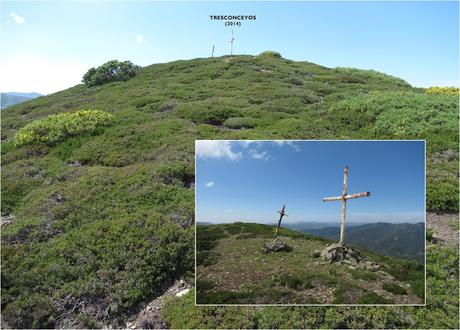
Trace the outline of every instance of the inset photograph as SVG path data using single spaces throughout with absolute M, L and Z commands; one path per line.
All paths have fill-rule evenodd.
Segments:
M 244 140 L 195 140 L 196 179 L 196 305 L 425 305 L 425 141 L 369 140 L 345 141 L 280 140 L 250 141 Z

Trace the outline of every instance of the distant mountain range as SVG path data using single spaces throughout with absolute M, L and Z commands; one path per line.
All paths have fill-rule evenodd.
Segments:
M 338 222 L 295 222 L 293 223 L 287 222 L 282 224 L 282 226 L 290 229 L 299 231 L 304 232 L 311 230 L 336 227 L 338 228 L 341 224 Z M 352 223 L 347 223 L 347 227 L 351 227 L 359 225 L 363 225 L 365 223 L 356 223 L 350 222 Z M 274 224 L 277 225 L 277 223 Z
M 407 223 L 397 224 L 393 223 L 380 222 L 376 223 L 347 223 L 346 230 L 346 243 L 361 248 L 383 255 L 415 260 L 423 264 L 424 260 L 425 240 L 424 223 L 420 222 L 415 224 Z M 338 241 L 339 237 L 340 223 L 308 222 L 289 223 L 282 223 L 282 227 L 320 237 Z M 211 225 L 211 222 L 197 222 L 197 225 Z M 277 226 L 277 223 L 271 223 L 267 226 Z
M 341 223 L 335 222 L 297 222 L 291 223 L 287 222 L 283 222 L 281 227 L 283 227 L 302 232 L 313 229 L 318 229 L 334 227 L 339 227 Z M 222 224 L 220 223 L 205 221 L 197 221 L 196 224 L 199 225 L 209 225 Z M 350 222 L 352 223 L 347 223 L 347 227 L 350 227 L 359 225 L 363 225 L 363 223 L 356 223 Z M 264 223 L 265 225 L 272 226 L 277 226 L 277 222 L 270 223 Z M 247 222 L 250 223 L 262 223 L 257 221 Z M 233 222 L 228 222 L 231 223 Z
M 202 226 L 207 225 L 211 225 L 214 223 L 208 222 L 197 221 L 196 224 L 197 225 L 204 225 Z
M 348 244 L 367 249 L 382 255 L 388 255 L 408 259 L 412 259 L 424 264 L 425 237 L 424 224 L 420 222 L 413 224 L 406 223 L 398 224 L 378 222 L 360 225 L 355 225 L 347 226 L 345 239 Z M 297 229 L 297 230 L 321 237 L 335 240 L 339 240 L 339 226 L 334 226 L 319 228 L 315 228 L 307 223 L 303 223 L 303 229 Z
M 1 109 L 3 109 L 7 107 L 33 99 L 43 95 L 39 93 L 33 92 L 29 93 L 13 92 L 9 92 L 7 93 L 1 93 L 0 97 L 1 99 Z

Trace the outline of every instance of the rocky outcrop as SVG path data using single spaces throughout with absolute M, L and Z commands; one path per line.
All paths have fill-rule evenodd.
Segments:
M 15 219 L 15 215 L 11 214 L 3 216 L 1 216 L 1 226 L 7 225 L 12 223 Z
M 264 253 L 275 252 L 284 251 L 288 252 L 292 251 L 292 247 L 289 246 L 280 239 L 279 238 L 275 238 L 273 241 L 266 243 L 265 244 L 263 249 L 264 251 Z
M 342 244 L 336 243 L 327 246 L 321 253 L 321 257 L 325 260 L 331 262 L 335 262 L 347 265 L 351 268 L 359 268 L 371 271 L 377 271 L 380 267 L 379 265 L 371 261 L 365 260 L 364 255 L 363 257 L 358 249 Z
M 342 244 L 337 243 L 326 246 L 321 255 L 324 260 L 332 262 L 338 262 L 343 260 L 347 260 L 352 263 L 356 264 L 360 263 L 363 258 L 361 255 L 360 251 L 356 249 Z
M 164 298 L 168 296 L 176 296 L 180 297 L 184 295 L 190 291 L 190 285 L 183 280 L 179 280 L 174 283 L 164 294 L 156 298 L 143 308 L 139 313 L 135 315 L 127 322 L 126 327 L 128 329 L 167 329 L 168 327 L 161 317 L 161 310 L 163 306 L 164 302 Z
M 439 214 L 427 212 L 426 217 L 426 223 L 427 227 L 433 231 L 433 236 L 430 242 L 445 246 L 458 246 L 459 242 L 459 231 L 454 224 L 458 224 L 459 219 L 458 214 Z

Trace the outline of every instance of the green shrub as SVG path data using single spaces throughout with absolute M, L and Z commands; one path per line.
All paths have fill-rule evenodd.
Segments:
M 37 120 L 22 127 L 13 139 L 15 145 L 20 146 L 28 144 L 44 143 L 48 145 L 53 145 L 57 142 L 63 140 L 67 137 L 90 133 L 94 132 L 98 127 L 108 125 L 114 116 L 106 112 L 95 110 L 82 110 L 74 113 L 64 113 L 53 115 Z
M 394 302 L 393 300 L 389 299 L 387 299 L 376 294 L 377 293 L 369 292 L 371 293 L 367 293 L 360 298 L 359 297 L 358 303 L 361 304 L 393 304 Z
M 349 270 L 349 271 L 354 278 L 369 281 L 373 281 L 377 279 L 377 275 L 373 272 L 364 270 L 352 269 Z
M 219 125 L 223 124 L 223 122 L 229 118 L 234 117 L 238 117 L 240 113 L 235 107 L 220 100 L 208 100 L 204 101 L 199 101 L 193 102 L 183 103 L 178 106 L 178 112 L 181 117 L 187 119 L 192 120 L 193 122 L 202 124 Z
M 286 81 L 289 83 L 293 85 L 299 86 L 303 85 L 303 83 L 301 79 L 297 78 L 293 77 L 295 78 L 290 78 Z
M 50 297 L 37 293 L 33 293 L 17 300 L 8 305 L 4 313 L 8 315 L 10 324 L 14 327 L 21 328 L 53 328 L 55 324 L 57 312 L 51 301 Z
M 360 132 L 359 137 L 394 139 L 426 139 L 428 156 L 434 150 L 439 154 L 443 151 L 451 149 L 454 156 L 458 151 L 458 98 L 454 96 L 409 92 L 375 92 L 370 94 L 347 98 L 334 104 L 330 107 L 329 112 L 341 125 Z M 452 161 L 437 160 L 427 162 L 427 209 L 431 211 L 443 211 L 458 212 L 458 162 Z
M 111 221 L 95 221 L 54 238 L 52 245 L 46 243 L 30 243 L 27 252 L 23 249 L 2 251 L 2 303 L 8 301 L 8 306 L 2 313 L 13 328 L 53 328 L 56 321 L 63 312 L 62 308 L 68 309 L 68 315 L 73 318 L 78 316 L 84 320 L 87 325 L 95 321 L 121 325 L 132 307 L 160 292 L 165 282 L 182 276 L 193 269 L 193 228 L 184 229 L 157 216 L 141 219 L 141 214 L 132 219 L 119 217 Z M 78 307 L 72 310 L 72 306 L 84 306 L 93 306 L 87 309 Z
M 1 209 L 3 214 L 12 213 L 17 205 L 28 192 L 38 187 L 48 178 L 52 177 L 58 173 L 63 163 L 54 157 L 45 157 L 43 158 L 27 159 L 18 161 L 14 163 L 3 165 L 2 169 L 1 196 Z
M 116 60 L 106 62 L 97 68 L 92 68 L 87 71 L 83 77 L 82 80 L 83 83 L 88 86 L 95 86 L 100 85 L 111 82 L 122 81 L 126 81 L 132 78 L 137 75 L 140 71 L 140 66 L 135 65 L 129 61 L 120 62 Z
M 272 112 L 283 112 L 287 113 L 294 114 L 298 113 L 307 108 L 307 104 L 303 97 L 287 97 L 285 98 L 275 99 L 262 105 L 263 109 Z
M 338 288 L 335 289 L 333 293 L 334 299 L 333 303 L 336 304 L 347 304 L 351 302 L 349 297 L 350 295 L 355 296 L 362 294 L 362 289 L 355 286 L 347 283 L 341 282 Z
M 445 153 L 440 152 L 432 156 L 428 156 L 427 165 L 427 175 L 426 190 L 427 194 L 426 198 L 428 210 L 438 212 L 458 212 L 459 208 L 459 189 L 458 178 L 459 172 L 458 161 L 456 155 L 458 151 L 448 149 Z M 455 156 L 447 156 L 452 153 Z
M 194 181 L 195 175 L 193 167 L 188 164 L 182 163 L 172 163 L 163 165 L 158 168 L 158 173 L 162 181 L 166 184 L 177 184 L 189 188 Z
M 245 307 L 196 307 L 194 303 L 194 294 L 195 290 L 192 290 L 183 297 L 179 298 L 174 297 L 167 299 L 161 313 L 162 316 L 166 321 L 171 329 L 213 329 L 217 328 L 230 329 L 246 329 L 257 328 L 256 315 L 253 309 Z
M 425 90 L 426 93 L 431 94 L 454 95 L 456 95 L 458 96 L 460 92 L 460 89 L 456 87 L 441 87 L 433 86 L 435 87 L 430 87 L 426 89 Z
M 331 106 L 330 111 L 339 117 L 340 120 L 353 128 L 357 129 L 372 125 L 371 131 L 374 137 L 413 138 L 423 138 L 430 133 L 438 134 L 442 131 L 445 134 L 456 134 L 458 127 L 458 109 L 457 98 L 452 96 L 438 95 L 430 95 L 421 93 L 407 92 L 389 92 L 385 93 L 375 93 L 363 96 L 348 98 Z
M 294 290 L 304 290 L 312 288 L 313 286 L 311 283 L 309 278 L 296 275 L 286 274 L 282 274 L 280 275 L 272 275 L 271 282 L 275 285 L 284 286 Z
M 387 264 L 383 269 L 400 281 L 409 283 L 412 289 L 413 293 L 422 299 L 424 299 L 425 295 L 425 281 L 423 271 L 423 265 L 417 262 L 413 261 L 400 262 L 402 261 L 394 258 L 385 257 L 383 262 Z
M 387 82 L 397 83 L 399 86 L 410 87 L 408 83 L 401 79 L 373 70 L 365 70 L 353 68 L 343 67 L 338 67 L 333 70 L 338 76 L 339 81 L 347 83 L 366 83 L 372 80 L 378 80 L 382 83 Z
M 212 282 L 207 280 L 203 280 L 197 279 L 196 282 L 196 289 L 198 292 L 202 292 L 210 290 L 215 287 L 215 284 Z
M 426 240 L 430 242 L 433 242 L 433 230 L 431 228 L 427 228 L 426 231 Z
M 451 180 L 447 181 L 441 181 L 440 179 L 436 179 L 433 183 L 427 182 L 426 190 L 427 196 L 427 208 L 429 211 L 458 212 L 459 208 L 459 188 L 458 183 Z
M 378 116 L 372 131 L 376 136 L 388 134 L 396 138 L 423 138 L 428 133 L 438 134 L 443 132 L 452 134 L 458 130 L 458 98 L 453 96 L 418 94 L 408 94 L 401 97 L 396 97 L 395 101 L 400 101 L 400 105 L 396 107 L 392 107 L 388 108 Z
M 449 221 L 449 227 L 450 227 L 454 230 L 460 230 L 460 223 L 458 219 L 456 219 Z
M 405 295 L 407 294 L 407 290 L 399 285 L 395 283 L 384 283 L 382 286 L 383 289 L 389 292 L 390 292 L 401 295 Z
M 265 51 L 261 53 L 260 52 L 259 57 L 275 57 L 280 58 L 282 57 L 280 53 L 275 51 Z
M 137 108 L 142 108 L 148 105 L 152 104 L 156 104 L 160 102 L 161 100 L 162 99 L 146 96 L 148 97 L 142 97 L 136 98 L 131 101 L 130 100 L 130 104 Z
M 226 119 L 223 124 L 225 126 L 229 128 L 235 129 L 248 128 L 253 128 L 257 125 L 258 121 L 259 120 L 249 117 L 233 117 Z
M 199 225 L 196 229 L 196 265 L 199 266 L 199 265 L 208 266 L 218 261 L 219 254 L 213 251 L 212 251 L 218 244 L 218 240 L 224 238 L 228 235 L 224 231 L 220 226 L 207 226 Z

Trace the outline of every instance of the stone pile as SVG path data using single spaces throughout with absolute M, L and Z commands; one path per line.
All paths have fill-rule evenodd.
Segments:
M 363 257 L 358 249 L 342 244 L 336 243 L 327 246 L 320 254 L 323 259 L 330 262 L 334 262 L 346 265 L 349 265 L 350 268 L 359 268 L 371 271 L 377 271 L 380 267 L 379 265 L 371 261 L 367 260 Z M 319 257 L 317 252 L 315 250 L 314 257 Z
M 323 259 L 331 262 L 338 262 L 343 260 L 347 260 L 351 262 L 356 264 L 360 263 L 363 258 L 361 255 L 359 250 L 353 248 L 346 245 L 336 243 L 327 246 L 322 252 L 321 255 Z
M 266 243 L 265 243 L 263 248 L 264 252 L 264 253 L 275 252 L 284 251 L 288 252 L 292 251 L 292 247 L 289 246 L 280 239 L 279 238 L 275 238 L 273 241 Z

